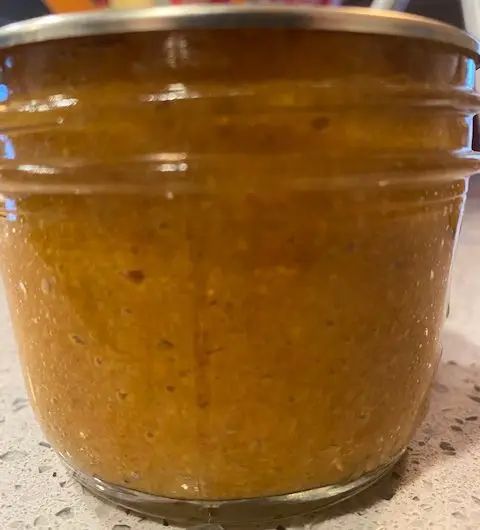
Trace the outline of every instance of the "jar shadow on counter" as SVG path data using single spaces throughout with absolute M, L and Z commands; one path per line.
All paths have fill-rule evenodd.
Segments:
M 302 529 L 309 530 L 324 522 L 354 515 L 361 517 L 374 507 L 381 509 L 383 503 L 396 502 L 396 498 L 400 497 L 405 488 L 409 487 L 408 493 L 401 501 L 418 501 L 420 510 L 424 500 L 415 495 L 415 484 L 422 481 L 421 489 L 425 489 L 424 482 L 430 484 L 430 480 L 425 478 L 426 473 L 434 466 L 441 466 L 452 459 L 458 458 L 478 444 L 478 432 L 480 428 L 480 364 L 469 364 L 469 359 L 480 358 L 480 347 L 448 328 L 444 333 L 443 341 L 446 352 L 439 366 L 438 372 L 431 393 L 429 409 L 425 419 L 419 428 L 406 453 L 388 474 L 371 487 L 349 499 L 317 513 L 306 516 L 279 520 L 261 524 L 241 525 L 201 524 L 188 527 L 192 530 L 298 530 Z M 170 525 L 177 527 L 178 524 L 163 519 L 157 521 L 166 527 Z M 438 494 L 435 484 L 431 484 L 431 495 Z M 452 356 L 462 361 L 448 360 Z M 428 512 L 423 515 L 428 519 Z

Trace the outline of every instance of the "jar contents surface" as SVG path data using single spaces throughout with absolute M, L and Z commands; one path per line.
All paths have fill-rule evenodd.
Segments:
M 292 30 L 264 31 L 242 29 L 234 32 L 201 30 L 83 38 L 59 42 L 16 47 L 3 58 L 10 100 L 6 104 L 2 172 L 1 265 L 31 401 L 48 439 L 74 469 L 119 486 L 176 499 L 246 499 L 301 491 L 328 485 L 346 484 L 393 461 L 405 448 L 424 411 L 440 352 L 439 334 L 445 313 L 445 296 L 471 162 L 467 154 L 474 97 L 471 83 L 473 60 L 448 46 L 400 38 Z
M 113 483 L 170 497 L 195 498 L 234 498 L 283 493 L 348 481 L 385 463 L 404 449 L 422 407 L 439 355 L 439 326 L 444 314 L 444 296 L 460 201 L 437 201 L 426 207 L 418 206 L 422 193 L 416 190 L 407 195 L 410 204 L 379 212 L 382 192 L 357 202 L 351 193 L 340 193 L 334 207 L 329 193 L 246 194 L 238 197 L 143 197 L 113 196 L 91 197 L 31 197 L 18 202 L 19 211 L 25 210 L 24 220 L 9 223 L 3 245 L 9 265 L 7 287 L 17 309 L 14 317 L 33 402 L 49 438 L 67 459 L 86 472 Z

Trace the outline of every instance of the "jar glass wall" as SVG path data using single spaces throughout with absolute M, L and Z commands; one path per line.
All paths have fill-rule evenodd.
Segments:
M 401 455 L 422 415 L 438 361 L 448 279 L 469 174 L 478 164 L 470 150 L 472 117 L 479 102 L 473 91 L 474 57 L 451 45 L 400 37 L 291 29 L 234 29 L 163 31 L 83 37 L 13 47 L 2 51 L 3 77 L 9 95 L 3 109 L 3 154 L 0 184 L 3 200 L 1 263 L 28 388 L 37 416 L 50 442 L 89 488 L 146 513 L 190 520 L 203 517 L 239 520 L 303 511 L 312 501 L 329 502 L 373 481 Z

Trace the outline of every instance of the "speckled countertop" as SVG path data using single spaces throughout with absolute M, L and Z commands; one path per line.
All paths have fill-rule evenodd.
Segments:
M 480 529 L 480 184 L 476 184 L 469 198 L 453 278 L 450 316 L 444 335 L 444 355 L 432 394 L 430 413 L 410 445 L 408 453 L 391 475 L 366 492 L 313 518 L 298 520 L 277 528 L 341 529 L 363 530 L 426 529 Z M 144 520 L 98 501 L 70 478 L 43 437 L 29 407 L 19 369 L 7 310 L 2 290 L 0 300 L 0 529 L 124 530 L 162 529 L 162 524 Z M 219 530 L 220 526 L 204 525 L 204 529 Z

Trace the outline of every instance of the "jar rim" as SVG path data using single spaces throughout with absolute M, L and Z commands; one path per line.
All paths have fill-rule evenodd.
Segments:
M 392 11 L 350 7 L 321 7 L 262 5 L 244 5 L 238 6 L 213 4 L 187 4 L 179 6 L 161 6 L 152 8 L 116 10 L 110 9 L 84 13 L 49 15 L 10 24 L 0 29 L 0 50 L 14 46 L 61 39 L 112 34 L 197 29 L 234 29 L 247 28 L 276 29 L 280 28 L 330 31 L 407 37 L 449 44 L 475 56 L 476 63 L 480 65 L 480 42 L 468 33 L 448 24 L 421 16 Z

